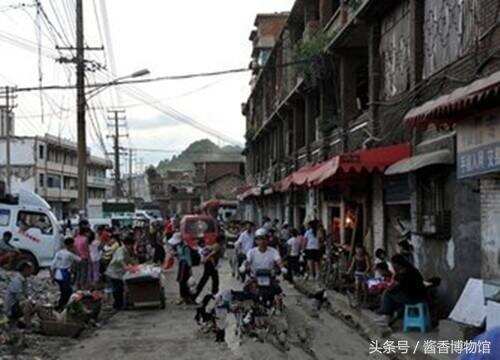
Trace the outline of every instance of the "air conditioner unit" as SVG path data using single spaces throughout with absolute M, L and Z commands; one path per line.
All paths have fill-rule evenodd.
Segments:
M 451 211 L 444 211 L 433 214 L 427 214 L 422 216 L 421 232 L 426 235 L 434 235 L 445 238 L 449 238 L 451 235 Z

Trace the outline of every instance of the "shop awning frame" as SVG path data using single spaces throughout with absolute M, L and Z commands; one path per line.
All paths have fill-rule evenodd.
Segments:
M 324 162 L 318 164 L 306 166 L 293 173 L 281 181 L 278 187 L 280 191 L 286 192 L 293 188 L 315 187 L 320 186 L 328 180 L 337 177 L 345 179 L 342 175 L 347 174 L 356 174 L 378 172 L 383 173 L 387 167 L 400 160 L 409 157 L 411 153 L 410 144 L 401 144 L 370 149 L 361 150 L 350 153 L 335 156 Z
M 409 111 L 404 118 L 406 124 L 411 127 L 415 127 L 425 129 L 432 123 L 438 126 L 445 124 L 452 124 L 462 119 L 464 114 L 473 109 L 477 111 L 479 107 L 490 99 L 499 95 L 500 91 L 500 70 L 487 77 L 476 80 L 466 86 L 458 88 L 449 94 L 443 95 L 433 100 L 431 100 Z
M 455 162 L 455 157 L 453 153 L 447 149 L 437 151 L 419 155 L 416 155 L 406 159 L 404 159 L 388 167 L 385 173 L 386 176 L 390 176 L 397 175 L 406 174 L 434 165 L 453 165 Z

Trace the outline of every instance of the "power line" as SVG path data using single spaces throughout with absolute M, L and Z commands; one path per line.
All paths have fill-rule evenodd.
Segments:
M 210 72 L 195 73 L 180 75 L 169 75 L 143 79 L 124 80 L 117 82 L 108 82 L 89 84 L 85 86 L 88 88 L 97 88 L 105 86 L 114 86 L 150 83 L 164 81 L 183 80 L 196 78 L 220 76 L 241 73 L 264 69 L 264 67 L 260 67 L 256 69 L 246 68 L 237 68 L 233 69 Z M 20 92 L 26 92 L 38 90 L 68 90 L 77 88 L 73 85 L 48 85 L 50 86 L 45 86 L 40 89 L 40 87 L 25 87 L 17 89 Z M 302 60 L 300 61 L 296 61 L 274 66 L 276 68 L 290 67 L 310 62 L 310 60 Z M 266 69 L 270 69 L 267 66 Z

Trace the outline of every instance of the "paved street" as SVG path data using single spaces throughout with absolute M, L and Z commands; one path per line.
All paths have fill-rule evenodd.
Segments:
M 81 342 L 77 346 L 61 356 L 60 358 L 121 360 L 132 359 L 164 359 L 174 357 L 178 359 L 227 359 L 253 359 L 258 360 L 273 359 L 326 359 L 345 360 L 377 359 L 377 357 L 368 355 L 368 342 L 341 321 L 323 312 L 318 319 L 306 315 L 306 300 L 293 289 L 286 285 L 287 301 L 286 319 L 289 327 L 290 350 L 284 353 L 269 343 L 262 343 L 245 338 L 240 344 L 234 336 L 234 324 L 230 326 L 227 338 L 227 344 L 216 344 L 212 336 L 201 334 L 193 320 L 194 314 L 193 308 L 174 305 L 177 288 L 174 273 L 168 273 L 167 278 L 167 294 L 169 302 L 165 311 L 155 310 L 129 311 L 117 314 L 106 326 L 92 337 Z M 239 285 L 230 275 L 228 263 L 224 262 L 221 270 L 222 286 L 235 288 Z M 300 342 L 299 338 L 307 338 Z

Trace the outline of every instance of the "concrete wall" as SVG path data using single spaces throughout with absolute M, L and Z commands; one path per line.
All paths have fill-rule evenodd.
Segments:
M 485 177 L 480 180 L 481 202 L 481 235 L 482 241 L 481 245 L 482 261 L 482 277 L 489 279 L 498 279 L 500 276 L 500 179 L 496 178 L 489 178 Z
M 11 159 L 11 165 L 20 165 L 18 166 L 35 165 L 35 160 L 34 145 L 35 141 L 32 137 L 31 139 L 25 138 L 13 138 L 10 143 Z M 6 141 L 3 137 L 0 141 L 0 165 L 6 165 Z
M 384 244 L 385 230 L 385 224 L 384 217 L 385 219 L 384 206 L 384 197 L 382 176 L 377 174 L 372 177 L 372 221 L 372 229 L 373 249 L 367 249 L 373 253 L 378 248 L 385 248 Z
M 427 235 L 423 235 L 417 231 L 412 236 L 412 243 L 415 249 L 416 264 L 425 278 L 437 276 L 442 278 L 442 282 L 439 288 L 440 298 L 446 310 L 450 310 L 458 299 L 468 279 L 472 277 L 480 277 L 481 273 L 480 228 L 480 201 L 474 181 L 457 181 L 455 171 L 449 171 L 445 185 L 447 201 L 450 205 L 452 221 L 451 236 L 445 239 Z M 413 231 L 417 230 L 417 222 L 420 218 L 416 215 L 421 211 L 421 198 L 429 195 L 422 187 L 417 186 L 418 177 L 429 176 L 425 171 L 411 176 L 410 186 L 412 193 L 412 219 Z

